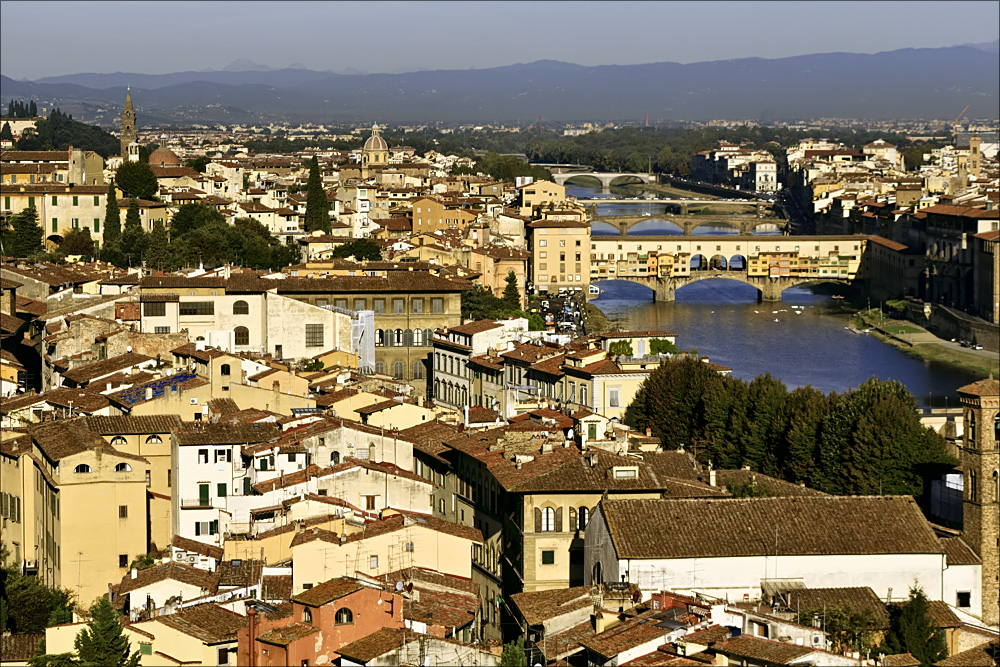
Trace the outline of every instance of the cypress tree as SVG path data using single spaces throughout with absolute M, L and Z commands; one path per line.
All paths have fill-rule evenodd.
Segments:
M 142 227 L 138 204 L 133 197 L 130 202 L 126 217 L 125 227 L 122 233 L 121 246 L 121 251 L 130 265 L 140 265 L 149 242 L 146 233 Z
M 162 221 L 156 220 L 148 237 L 148 249 L 146 253 L 146 264 L 149 268 L 163 270 L 169 268 L 169 260 L 168 239 L 166 231 Z
M 36 104 L 34 100 L 31 100 L 29 106 L 29 113 L 28 117 L 33 118 L 37 116 L 37 108 Z
M 11 229 L 9 235 L 9 241 L 5 240 L 5 252 L 16 257 L 27 257 L 42 249 L 42 241 L 43 231 L 41 226 L 38 222 L 37 210 L 32 206 L 21 211 L 10 219 Z
M 139 664 L 140 656 L 139 651 L 131 652 L 131 646 L 128 637 L 124 635 L 122 626 L 114 609 L 106 596 L 102 596 L 91 608 L 93 619 L 76 637 L 74 644 L 79 661 L 84 665 L 102 665 L 120 667 L 134 667 Z
M 113 181 L 108 183 L 108 188 L 102 245 L 106 246 L 119 243 L 121 239 L 121 228 L 120 213 L 117 200 L 115 185 Z
M 11 128 L 9 122 L 5 122 L 0 130 L 0 140 L 13 141 L 13 136 Z
M 323 187 L 318 164 L 318 159 L 314 156 L 310 162 L 310 168 L 307 186 L 307 194 L 305 228 L 308 233 L 319 229 L 328 233 L 332 230 L 329 218 L 329 203 Z
M 502 298 L 507 307 L 514 310 L 521 310 L 521 296 L 518 287 L 518 283 L 516 275 L 512 269 L 505 279 L 505 286 Z

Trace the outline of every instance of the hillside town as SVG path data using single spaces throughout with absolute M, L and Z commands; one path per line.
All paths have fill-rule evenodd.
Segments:
M 264 154 L 242 146 L 266 128 L 146 130 L 131 91 L 121 112 L 120 152 L 106 159 L 91 149 L 19 151 L 14 144 L 36 120 L 3 118 L 12 136 L 0 155 L 4 221 L 35 216 L 45 251 L 87 231 L 94 253 L 65 253 L 59 261 L 3 253 L 0 364 L 2 539 L 5 566 L 45 586 L 69 591 L 77 604 L 62 622 L 0 637 L 0 664 L 24 664 L 37 653 L 70 654 L 96 600 L 110 603 L 141 665 L 499 665 L 508 645 L 520 642 L 527 664 L 580 666 L 819 665 L 924 665 L 919 655 L 880 652 L 901 609 L 917 596 L 944 642 L 943 667 L 996 664 L 1000 619 L 1000 382 L 992 376 L 960 387 L 960 410 L 920 416 L 958 461 L 934 488 L 942 493 L 931 512 L 909 494 L 834 495 L 745 465 L 723 470 L 699 456 L 694 443 L 668 442 L 629 412 L 651 376 L 665 365 L 692 364 L 725 378 L 735 370 L 670 330 L 631 330 L 599 325 L 588 305 L 605 279 L 683 286 L 700 269 L 718 270 L 711 248 L 633 241 L 591 234 L 596 209 L 568 193 L 557 172 L 505 181 L 475 171 L 474 159 L 388 144 L 378 123 L 341 136 L 356 148 Z M 830 279 L 861 283 L 874 300 L 900 300 L 917 320 L 997 353 L 1000 312 L 1000 168 L 996 130 L 955 131 L 953 144 L 930 150 L 917 171 L 883 139 L 856 149 L 812 139 L 774 152 L 727 142 L 691 157 L 692 192 L 751 197 L 761 223 L 789 226 L 744 254 L 746 282 Z M 268 238 L 269 268 L 250 268 L 251 244 L 223 263 L 208 236 L 196 238 L 178 271 L 158 254 L 156 239 L 196 233 L 201 218 Z M 124 191 L 122 175 L 141 163 L 156 179 L 148 198 Z M 833 238 L 812 248 L 783 246 L 802 234 Z M 132 254 L 126 249 L 132 219 L 148 244 Z M 313 187 L 318 177 L 323 197 L 318 223 Z M 122 262 L 100 257 L 112 245 Z M 479 310 L 472 299 L 503 303 Z

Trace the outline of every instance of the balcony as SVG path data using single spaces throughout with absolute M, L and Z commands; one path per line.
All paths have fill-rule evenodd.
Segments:
M 212 509 L 212 504 L 210 499 L 202 498 L 180 498 L 180 507 L 183 509 Z

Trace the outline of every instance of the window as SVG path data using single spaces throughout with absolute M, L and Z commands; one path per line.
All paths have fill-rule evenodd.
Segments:
M 405 366 L 404 362 L 400 361 L 393 362 L 392 370 L 392 374 L 395 379 L 405 379 Z
M 415 314 L 423 314 L 423 298 L 415 298 L 411 300 L 411 312 Z
M 370 569 L 374 570 L 378 568 L 378 556 L 376 555 L 371 555 L 370 558 Z
M 230 449 L 221 448 L 215 450 L 214 455 L 214 463 L 225 462 L 232 462 L 232 450 Z
M 198 464 L 205 464 L 209 462 L 209 451 L 206 447 L 206 449 L 198 449 Z
M 609 407 L 620 407 L 620 388 L 616 386 L 617 387 L 609 387 Z
M 147 488 L 151 486 L 151 471 L 146 469 L 145 474 L 145 483 Z
M 335 302 L 335 307 L 347 310 L 347 300 L 346 298 L 344 299 L 336 299 Z
M 542 240 L 539 240 L 539 246 L 542 247 L 546 247 L 547 243 L 548 242 L 544 239 L 540 239 Z
M 323 347 L 324 341 L 323 324 L 305 324 L 305 347 Z
M 385 310 L 385 299 L 373 299 L 373 312 L 376 314 L 384 314 Z
M 304 608 L 303 611 L 302 622 L 308 624 L 312 624 L 313 619 L 312 618 L 312 611 L 308 608 Z
M 52 197 L 52 205 L 54 206 L 58 205 L 58 197 L 54 195 Z
M 412 369 L 412 379 L 424 379 L 424 366 L 422 361 L 417 360 L 413 362 Z M 417 330 L 418 333 L 421 330 Z
M 969 608 L 971 605 L 971 592 L 967 591 L 958 591 L 957 594 L 957 599 L 956 606 L 960 608 Z
M 365 310 L 366 303 L 365 299 L 354 299 L 354 310 L 358 311 Z
M 127 444 L 127 440 L 122 436 L 116 436 L 112 439 L 110 444 L 114 447 L 122 446 Z
M 51 229 L 52 233 L 54 233 L 58 232 L 58 219 L 56 218 L 52 218 L 51 223 Z
M 124 519 L 128 517 L 128 509 L 127 505 L 120 505 L 119 508 L 119 517 L 120 519 Z
M 93 199 L 93 204 L 94 206 L 98 206 L 100 205 L 100 201 L 99 196 L 94 196 Z
M 168 488 L 172 487 L 172 470 L 168 468 L 167 473 L 167 486 Z
M 222 364 L 220 367 L 220 374 L 223 376 L 231 376 L 231 368 L 229 364 Z
M 115 465 L 115 472 L 131 472 L 131 466 L 127 463 L 123 462 Z
M 152 645 L 148 643 L 140 643 L 139 647 L 139 651 L 141 655 L 152 655 Z
M 403 299 L 393 299 L 393 314 L 404 314 L 404 303 L 405 303 Z
M 166 302 L 145 302 L 143 305 L 143 315 L 147 317 L 151 317 L 166 316 Z
M 79 197 L 75 195 L 72 198 L 73 202 L 73 206 L 78 206 L 79 204 Z
M 384 346 L 385 341 L 384 340 L 384 332 L 380 329 L 374 329 L 374 346 L 379 347 Z
M 543 565 L 550 565 L 554 564 L 554 550 L 543 550 L 541 553 L 541 561 Z
M 366 510 L 371 511 L 376 510 L 376 495 L 364 495 L 365 501 L 365 506 Z
M 245 346 L 249 345 L 249 329 L 243 326 L 239 326 L 234 329 L 234 344 L 238 346 Z M 320 333 L 320 344 L 322 344 L 322 330 Z M 318 325 L 322 328 L 322 325 Z
M 129 564 L 128 555 L 126 554 L 119 554 L 119 568 L 127 568 Z
M 227 483 L 217 483 L 217 497 L 223 498 L 227 496 Z
M 214 315 L 214 302 L 210 301 L 204 302 L 181 302 L 179 305 L 179 314 L 182 316 L 209 316 Z
M 74 468 L 74 473 L 88 473 L 92 472 L 91 467 L 86 464 L 80 464 Z
M 353 624 L 353 614 L 350 609 L 346 608 L 342 608 L 336 612 L 335 617 L 335 623 L 338 625 Z
M 543 508 L 541 514 L 542 518 L 541 525 L 541 532 L 551 532 L 555 530 L 555 510 L 552 508 Z
M 439 314 L 443 312 L 443 298 L 431 298 L 432 306 L 432 313 Z
M 337 466 L 340 462 L 340 452 L 335 451 L 331 453 L 330 460 L 330 466 Z
M 439 500 L 439 509 L 440 513 L 444 514 L 446 512 L 446 508 L 445 499 L 443 499 L 443 498 Z
M 233 303 L 233 315 L 244 315 L 249 314 L 249 307 L 247 302 L 243 300 L 239 300 Z
M 145 443 L 148 444 L 162 444 L 162 438 L 157 435 L 151 435 L 146 438 Z

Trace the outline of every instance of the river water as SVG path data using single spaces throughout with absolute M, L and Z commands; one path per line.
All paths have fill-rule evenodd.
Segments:
M 665 330 L 676 334 L 680 349 L 696 349 L 713 362 L 732 368 L 734 377 L 749 380 L 768 371 L 791 389 L 809 384 L 825 393 L 847 391 L 873 376 L 901 381 L 924 407 L 958 406 L 956 388 L 982 378 L 974 373 L 913 357 L 873 337 L 847 331 L 848 318 L 829 286 L 791 288 L 784 291 L 781 303 L 757 303 L 757 289 L 743 283 L 721 279 L 700 281 L 678 290 L 675 302 L 653 302 L 650 288 L 623 281 L 598 282 L 603 294 L 591 302 L 624 330 Z M 652 220 L 633 233 L 681 233 L 677 227 L 665 221 Z M 620 205 L 599 206 L 600 214 L 630 214 L 639 207 Z M 570 185 L 566 192 L 576 197 L 602 196 L 599 190 Z M 726 227 L 704 232 L 702 227 L 695 229 L 696 234 L 732 233 Z

